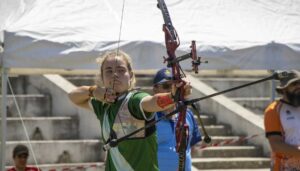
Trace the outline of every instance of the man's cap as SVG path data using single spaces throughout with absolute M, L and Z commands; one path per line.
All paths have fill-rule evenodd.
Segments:
M 29 155 L 29 151 L 27 147 L 24 145 L 20 144 L 16 146 L 13 150 L 13 157 L 20 156 L 18 155 L 24 154 Z
M 296 70 L 292 70 L 291 73 L 290 73 L 285 77 L 282 78 L 278 81 L 280 81 L 280 85 L 276 87 L 276 89 L 279 93 L 280 92 L 284 89 L 286 88 L 292 83 L 300 80 L 300 72 Z
M 156 74 L 153 81 L 154 84 L 159 84 L 169 81 L 171 81 L 173 76 L 172 77 L 172 72 L 167 68 L 162 68 L 164 69 L 160 69 Z

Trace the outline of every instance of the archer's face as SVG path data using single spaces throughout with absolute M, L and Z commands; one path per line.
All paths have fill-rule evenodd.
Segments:
M 289 85 L 284 91 L 284 95 L 287 101 L 288 101 L 293 105 L 296 107 L 299 107 L 300 105 L 300 80 L 295 82 L 294 82 Z
M 287 92 L 294 93 L 296 93 L 300 91 L 300 80 L 295 82 L 294 82 L 290 84 L 287 88 Z
M 26 154 L 20 154 L 22 155 L 18 155 L 14 157 L 14 162 L 16 167 L 20 169 L 23 168 L 25 168 L 27 164 L 28 155 Z
M 160 84 L 156 84 L 153 89 L 153 90 L 155 94 L 158 93 L 167 93 L 171 92 L 172 86 L 172 82 L 170 81 L 166 82 Z
M 105 87 L 108 88 L 113 88 L 116 93 L 122 93 L 126 91 L 130 88 L 131 80 L 132 73 L 129 72 L 126 61 L 121 57 L 115 57 L 111 56 L 113 57 L 108 57 L 103 64 L 103 72 L 102 70 L 103 76 L 103 82 Z

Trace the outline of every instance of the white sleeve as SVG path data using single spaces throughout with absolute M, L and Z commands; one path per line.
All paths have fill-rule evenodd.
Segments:
M 155 116 L 155 112 L 151 113 L 153 114 L 148 117 L 146 116 L 142 107 L 142 102 L 144 99 L 144 98 L 140 101 L 139 108 L 140 106 L 140 111 L 141 111 L 145 120 L 148 121 L 152 120 Z

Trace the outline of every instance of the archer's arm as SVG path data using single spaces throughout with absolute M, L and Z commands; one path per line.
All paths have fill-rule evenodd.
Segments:
M 148 96 L 144 98 L 141 104 L 142 105 L 142 109 L 146 112 L 154 112 L 163 111 L 172 107 L 174 107 L 174 101 L 172 97 L 171 93 L 159 93 L 152 96 Z
M 68 94 L 70 100 L 76 105 L 87 109 L 92 110 L 89 104 L 89 101 L 91 97 L 95 97 L 96 99 L 100 101 L 104 101 L 104 94 L 106 93 L 106 89 L 100 87 L 94 86 L 81 86 L 72 91 Z
M 283 141 L 283 137 L 279 135 L 271 135 L 273 136 L 269 136 L 268 138 L 271 148 L 273 152 L 278 153 L 285 155 L 295 157 L 299 157 L 300 159 L 300 147 L 294 146 L 288 144 Z
M 149 112 L 154 112 L 163 111 L 171 108 L 174 107 L 175 102 L 172 96 L 173 93 L 174 95 L 176 91 L 175 85 L 172 91 L 172 93 L 159 93 L 152 96 L 148 96 L 144 98 L 141 104 L 144 111 Z M 184 95 L 185 97 L 191 94 L 191 90 L 192 88 L 190 84 L 186 84 L 184 87 Z M 176 87 L 179 87 L 180 85 L 179 83 Z

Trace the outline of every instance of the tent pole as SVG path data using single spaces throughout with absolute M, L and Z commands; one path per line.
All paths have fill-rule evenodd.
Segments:
M 7 103 L 7 69 L 2 67 L 1 69 L 2 81 L 1 91 L 2 95 L 1 102 L 1 170 L 4 171 L 5 169 L 6 161 L 5 163 L 6 153 L 6 141 L 7 123 L 7 107 L 6 109 Z

